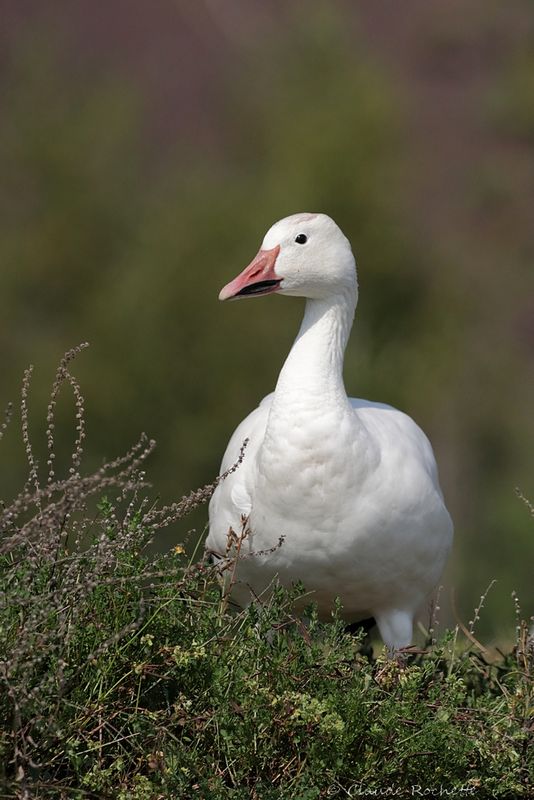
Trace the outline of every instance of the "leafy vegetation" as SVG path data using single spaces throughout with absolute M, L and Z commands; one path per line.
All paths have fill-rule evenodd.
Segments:
M 0 772 L 6 798 L 113 798 L 117 800 L 166 800 L 170 798 L 307 799 L 335 796 L 367 796 L 388 790 L 398 796 L 436 795 L 441 790 L 482 797 L 531 797 L 534 775 L 534 647 L 518 609 L 516 645 L 510 653 L 491 656 L 474 635 L 480 607 L 462 637 L 457 629 L 436 640 L 432 622 L 423 647 L 410 649 L 401 661 L 371 655 L 361 636 L 349 635 L 334 610 L 331 624 L 319 623 L 311 604 L 305 624 L 291 613 L 291 601 L 306 589 L 276 590 L 268 603 L 239 612 L 231 609 L 220 589 L 215 566 L 186 557 L 183 544 L 159 556 L 148 548 L 155 535 L 211 496 L 215 483 L 164 507 L 149 500 L 143 464 L 155 445 L 144 437 L 129 453 L 84 476 L 80 470 L 85 433 L 83 396 L 69 364 L 80 349 L 76 347 L 61 360 L 47 411 L 47 467 L 44 476 L 34 458 L 28 423 L 29 370 L 24 379 L 21 409 L 23 438 L 30 469 L 29 481 L 15 500 L 0 507 Z M 67 476 L 61 479 L 54 455 L 55 407 L 63 385 L 72 385 L 76 408 L 76 439 Z

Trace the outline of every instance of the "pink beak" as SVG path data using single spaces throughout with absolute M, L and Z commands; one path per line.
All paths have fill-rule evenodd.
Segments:
M 280 250 L 280 244 L 270 250 L 260 250 L 251 263 L 232 281 L 223 288 L 219 295 L 219 300 L 238 299 L 249 296 L 269 294 L 278 291 L 282 279 L 275 272 L 276 260 Z

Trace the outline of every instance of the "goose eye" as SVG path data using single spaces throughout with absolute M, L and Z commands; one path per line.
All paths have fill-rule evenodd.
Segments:
M 300 244 L 304 244 L 307 242 L 307 238 L 308 238 L 305 234 L 301 233 L 295 237 L 295 242 Z

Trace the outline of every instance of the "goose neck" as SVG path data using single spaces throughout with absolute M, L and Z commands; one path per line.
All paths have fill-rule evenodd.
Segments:
M 307 298 L 304 316 L 294 344 L 280 374 L 276 389 L 276 397 L 286 396 L 295 392 L 300 395 L 307 393 L 316 397 L 324 397 L 328 395 L 343 396 L 346 402 L 346 394 L 342 378 L 344 354 L 353 321 L 356 301 L 353 292 L 348 290 L 326 298 L 318 299 Z

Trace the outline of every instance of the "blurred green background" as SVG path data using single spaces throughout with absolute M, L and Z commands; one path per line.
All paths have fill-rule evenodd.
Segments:
M 446 622 L 468 621 L 484 589 L 496 578 L 477 629 L 481 635 L 505 639 L 514 628 L 512 589 L 517 590 L 525 616 L 534 612 L 534 523 L 514 487 L 534 498 L 532 405 L 534 380 L 534 7 L 531 0 L 451 2 L 282 2 L 278 0 L 153 0 L 114 0 L 107 4 L 0 0 L 0 321 L 1 405 L 17 401 L 22 373 L 29 362 L 36 366 L 31 398 L 32 428 L 37 450 L 43 451 L 47 393 L 58 361 L 65 350 L 86 339 L 92 345 L 73 366 L 86 398 L 88 434 L 85 463 L 88 469 L 128 449 L 143 429 L 159 443 L 148 472 L 157 492 L 167 501 L 213 478 L 233 427 L 272 389 L 301 317 L 301 301 L 275 298 L 222 306 L 217 290 L 249 262 L 271 222 L 296 211 L 323 211 L 333 216 L 353 243 L 359 267 L 361 304 L 345 362 L 348 393 L 394 404 L 414 416 L 434 442 L 444 491 L 456 525 L 456 539 L 441 603 Z M 1 497 L 8 501 L 27 477 L 16 420 L 1 445 Z M 60 407 L 59 452 L 67 454 L 73 438 L 74 407 L 66 391 Z M 161 548 L 183 539 L 191 525 L 201 534 L 208 510 L 170 531 Z

